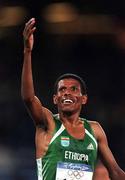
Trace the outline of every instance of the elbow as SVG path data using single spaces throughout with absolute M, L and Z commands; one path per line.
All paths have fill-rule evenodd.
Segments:
M 33 101 L 34 95 L 26 91 L 23 91 L 21 88 L 21 96 L 22 100 L 26 103 L 29 103 Z
M 21 93 L 21 95 L 22 99 L 25 104 L 29 104 L 32 103 L 33 99 L 33 97 L 28 96 Z

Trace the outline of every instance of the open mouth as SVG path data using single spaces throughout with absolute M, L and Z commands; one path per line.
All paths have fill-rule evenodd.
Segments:
M 69 99 L 65 99 L 61 102 L 64 104 L 73 104 L 73 100 Z

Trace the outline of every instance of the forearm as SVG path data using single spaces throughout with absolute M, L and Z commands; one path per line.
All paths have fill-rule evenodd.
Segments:
M 120 167 L 118 170 L 114 170 L 112 174 L 110 174 L 110 176 L 111 180 L 116 180 L 120 179 L 121 180 L 125 180 L 125 173 Z
M 22 98 L 26 101 L 32 100 L 34 96 L 34 88 L 33 83 L 32 70 L 31 57 L 32 51 L 27 48 L 24 48 L 24 59 L 22 72 L 21 87 L 21 92 Z

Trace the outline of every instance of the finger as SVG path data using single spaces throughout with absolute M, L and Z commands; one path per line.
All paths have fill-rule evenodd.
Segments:
M 36 27 L 35 27 L 27 33 L 27 38 L 28 38 L 33 34 L 36 29 Z
M 31 18 L 25 25 L 27 26 L 33 22 L 35 22 L 35 18 Z
M 33 20 L 31 23 L 26 25 L 24 29 L 24 33 L 25 31 L 26 33 L 32 30 L 34 26 L 35 22 Z
M 27 27 L 27 28 L 34 24 L 35 24 L 35 18 L 31 18 L 26 24 L 25 27 Z
M 25 25 L 24 32 L 26 34 L 30 31 L 31 31 L 35 23 L 35 18 L 30 19 Z
M 34 27 L 30 30 L 28 30 L 25 32 L 24 30 L 23 34 L 24 40 L 25 40 L 29 39 L 32 34 L 33 36 L 33 34 L 36 29 L 36 27 Z
M 33 34 L 36 29 L 36 27 L 31 27 L 33 26 L 30 27 L 26 29 L 24 29 L 23 34 L 23 36 L 27 37 L 28 36 L 32 34 L 32 32 Z

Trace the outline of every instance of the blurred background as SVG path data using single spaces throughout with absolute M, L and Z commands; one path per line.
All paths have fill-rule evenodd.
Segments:
M 34 142 L 35 130 L 34 125 L 25 108 L 20 95 L 20 88 L 21 72 L 23 60 L 23 40 L 22 33 L 26 22 L 32 17 L 36 17 L 36 23 L 35 42 L 33 52 L 33 71 L 36 94 L 43 102 L 43 104 L 55 113 L 57 112 L 52 101 L 53 89 L 53 85 L 57 77 L 62 74 L 67 72 L 79 74 L 86 82 L 88 89 L 88 94 L 89 98 L 87 106 L 83 110 L 81 115 L 88 119 L 99 121 L 106 132 L 110 147 L 119 165 L 125 170 L 125 86 L 125 2 L 122 0 L 116 1 L 100 0 L 86 0 L 54 1 L 44 0 L 40 1 L 20 0 L 0 0 L 0 110 L 0 180 L 36 180 L 35 146 Z

